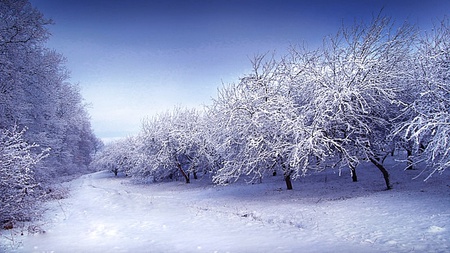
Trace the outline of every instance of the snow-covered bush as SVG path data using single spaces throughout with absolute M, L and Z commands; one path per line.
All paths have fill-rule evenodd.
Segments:
M 37 188 L 40 184 L 35 180 L 34 173 L 34 168 L 37 163 L 47 156 L 49 150 L 43 150 L 37 154 L 33 149 L 38 149 L 38 144 L 29 144 L 24 139 L 25 129 L 19 130 L 16 126 L 9 130 L 1 130 L 0 133 L 0 223 L 28 220 L 33 217 L 39 192 Z

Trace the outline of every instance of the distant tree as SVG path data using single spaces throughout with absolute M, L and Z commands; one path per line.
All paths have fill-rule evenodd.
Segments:
M 135 166 L 138 161 L 137 156 L 137 147 L 135 142 L 136 138 L 132 137 L 127 137 L 127 138 L 111 142 L 104 146 L 100 151 L 96 153 L 90 166 L 94 169 L 98 171 L 103 170 L 107 170 L 113 172 L 115 176 L 118 176 L 119 172 L 122 172 L 128 174 Z
M 132 172 L 132 174 L 143 177 L 147 177 L 151 176 L 156 181 L 177 178 L 179 174 L 185 179 L 186 183 L 190 183 L 190 178 L 191 172 L 195 179 L 197 179 L 199 171 L 206 167 L 205 163 L 208 163 L 206 138 L 202 131 L 202 121 L 200 112 L 194 109 L 183 109 L 177 108 L 172 111 L 161 114 L 143 122 L 142 132 L 138 138 L 140 139 L 140 151 L 143 155 L 139 164 Z
M 141 156 L 137 165 L 131 171 L 131 176 L 139 178 L 146 179 L 150 178 L 154 181 L 159 181 L 164 179 L 169 176 L 165 173 L 164 166 L 161 166 L 162 162 L 165 158 L 158 156 L 158 154 L 161 149 L 163 136 L 160 134 L 164 132 L 164 125 L 158 123 L 160 116 L 156 116 L 150 119 L 145 119 L 142 124 L 142 128 L 140 133 L 137 137 L 139 141 L 138 150 Z
M 176 178 L 180 175 L 185 179 L 186 183 L 190 183 L 190 179 L 182 165 L 184 161 L 182 155 L 183 153 L 184 143 L 180 141 L 183 133 L 177 131 L 180 126 L 176 124 L 185 124 L 182 122 L 177 122 L 175 119 L 175 112 L 167 112 L 154 118 L 152 124 L 158 124 L 157 129 L 159 129 L 150 136 L 152 136 L 151 141 L 156 142 L 157 146 L 150 155 L 152 158 L 152 164 L 155 177 L 155 180 L 171 179 Z M 154 143 L 152 143 L 151 148 L 155 147 Z

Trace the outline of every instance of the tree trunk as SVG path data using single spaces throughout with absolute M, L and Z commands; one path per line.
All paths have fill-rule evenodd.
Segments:
M 406 170 L 412 170 L 414 169 L 413 166 L 412 154 L 412 150 L 410 149 L 406 149 L 407 153 L 407 165 Z
M 349 164 L 350 169 L 351 173 L 352 180 L 353 182 L 357 182 L 358 181 L 356 171 L 356 166 L 352 165 L 354 164 Z
M 282 165 L 284 172 L 284 179 L 286 183 L 287 190 L 292 190 L 293 188 L 291 179 L 291 175 L 292 171 L 290 169 L 289 164 L 287 167 L 283 162 Z
M 189 177 L 182 168 L 181 164 L 179 163 L 177 163 L 177 167 L 178 167 L 181 173 L 185 179 L 187 184 L 190 183 L 190 179 Z
M 198 178 L 197 173 L 194 169 L 193 173 L 194 179 L 197 180 Z
M 383 174 L 387 189 L 388 190 L 392 189 L 392 188 L 390 184 L 389 174 L 388 172 L 380 162 L 375 158 L 369 158 L 370 160 L 382 173 Z
M 292 190 L 293 188 L 291 178 L 290 172 L 289 174 L 285 175 L 284 179 L 285 179 L 287 190 Z

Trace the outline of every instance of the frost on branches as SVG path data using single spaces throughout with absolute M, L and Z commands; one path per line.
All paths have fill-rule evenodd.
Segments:
M 303 109 L 304 103 L 299 101 L 307 94 L 306 89 L 302 90 L 296 85 L 295 78 L 291 75 L 290 70 L 285 61 L 277 61 L 272 58 L 266 61 L 266 56 L 262 55 L 255 58 L 253 62 L 253 72 L 241 79 L 238 85 L 229 85 L 224 87 L 219 91 L 219 95 L 210 108 L 209 113 L 214 115 L 211 125 L 212 131 L 211 140 L 221 158 L 221 165 L 215 172 L 213 179 L 215 183 L 224 184 L 237 180 L 242 176 L 251 177 L 250 182 L 261 181 L 266 175 L 275 175 L 278 171 L 282 171 L 288 189 L 292 189 L 291 177 L 295 178 L 304 174 L 311 163 L 321 152 L 319 145 L 313 146 L 309 133 L 309 128 L 305 125 L 306 119 Z
M 370 24 L 358 24 L 349 29 L 343 29 L 335 36 L 325 41 L 317 66 L 306 72 L 308 83 L 315 87 L 311 108 L 314 112 L 313 122 L 325 132 L 324 136 L 330 147 L 345 165 L 350 167 L 355 180 L 355 167 L 362 160 L 369 160 L 382 172 L 388 189 L 390 188 L 389 175 L 383 164 L 383 158 L 394 149 L 394 145 L 389 137 L 393 127 L 392 123 L 398 116 L 400 109 L 399 95 L 402 91 L 400 84 L 406 78 L 408 73 L 403 66 L 408 62 L 412 40 L 414 42 L 414 28 L 406 24 L 396 29 L 388 17 L 376 16 Z
M 118 176 L 119 172 L 127 173 L 129 169 L 133 167 L 133 157 L 136 149 L 134 143 L 134 138 L 131 137 L 124 140 L 119 141 L 115 141 L 110 143 L 102 149 L 102 151 L 95 154 L 93 161 L 90 166 L 98 170 L 108 170 L 114 173 L 115 176 Z
M 409 105 L 404 114 L 411 115 L 409 120 L 404 122 L 397 134 L 403 133 L 403 138 L 413 143 L 416 157 L 427 162 L 430 171 L 428 177 L 437 172 L 441 173 L 450 166 L 450 31 L 449 20 L 445 19 L 420 41 L 418 49 L 415 55 L 414 68 L 415 72 L 411 84 L 414 88 L 415 93 L 412 95 L 416 98 Z
M 217 146 L 225 159 L 223 167 L 218 170 L 215 179 L 218 183 L 224 183 L 237 178 L 241 175 L 252 175 L 261 177 L 278 166 L 282 168 L 289 189 L 289 176 L 297 177 L 305 174 L 308 170 L 334 163 L 350 167 L 356 182 L 355 168 L 361 160 L 370 160 L 383 173 L 387 188 L 390 188 L 389 175 L 382 162 L 384 157 L 393 150 L 394 145 L 389 138 L 393 120 L 398 116 L 400 105 L 398 94 L 402 92 L 400 84 L 407 74 L 403 66 L 409 59 L 410 46 L 414 38 L 414 29 L 408 24 L 394 30 L 393 23 L 387 18 L 377 15 L 371 23 L 356 25 L 350 29 L 343 29 L 334 37 L 326 39 L 323 47 L 315 51 L 293 49 L 290 55 L 278 61 L 271 59 L 265 62 L 264 57 L 256 57 L 253 63 L 253 73 L 241 79 L 239 84 L 225 87 L 219 92 L 219 96 L 212 107 L 219 123 L 215 123 Z
M 143 124 L 141 138 L 142 140 L 141 151 L 144 155 L 143 159 L 137 169 L 135 175 L 150 177 L 155 181 L 159 181 L 167 179 L 174 179 L 180 177 L 184 179 L 186 183 L 190 183 L 191 174 L 195 180 L 198 178 L 198 173 L 202 171 L 208 164 L 206 156 L 206 140 L 204 136 L 201 113 L 194 109 L 182 109 L 178 108 L 170 112 L 164 113 L 147 120 Z
M 33 212 L 37 196 L 35 190 L 38 185 L 34 178 L 34 173 L 33 168 L 38 162 L 47 156 L 48 150 L 44 150 L 37 154 L 32 150 L 38 148 L 38 144 L 30 144 L 24 141 L 23 136 L 26 129 L 20 130 L 15 126 L 10 130 L 2 130 L 0 133 L 0 223 L 28 220 L 33 217 Z
M 29 129 L 23 137 L 28 143 L 38 143 L 43 147 L 50 147 L 49 156 L 35 169 L 36 177 L 41 182 L 49 182 L 58 180 L 61 176 L 70 175 L 87 171 L 87 167 L 91 160 L 91 155 L 99 145 L 99 141 L 93 134 L 84 102 L 77 85 L 68 83 L 68 70 L 64 67 L 65 60 L 63 56 L 45 47 L 45 43 L 50 34 L 47 27 L 52 22 L 46 18 L 26 0 L 2 0 L 0 6 L 0 129 L 9 129 L 15 125 Z

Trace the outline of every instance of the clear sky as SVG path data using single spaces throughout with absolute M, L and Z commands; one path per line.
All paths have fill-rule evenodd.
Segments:
M 82 95 L 90 105 L 89 112 L 92 118 L 92 125 L 97 136 L 106 141 L 139 133 L 142 119 L 156 113 L 169 110 L 176 106 L 191 107 L 200 107 L 205 104 L 210 104 L 211 98 L 216 96 L 217 89 L 224 83 L 238 82 L 239 77 L 249 72 L 251 65 L 249 59 L 258 54 L 272 52 L 282 55 L 289 45 L 305 44 L 314 49 L 325 36 L 336 33 L 342 23 L 350 24 L 357 20 L 367 20 L 384 8 L 384 13 L 400 23 L 407 20 L 423 29 L 429 29 L 433 23 L 450 13 L 450 0 L 413 0 L 409 1 L 383 0 L 378 1 L 370 0 L 339 1 L 325 0 L 296 1 L 275 0 L 271 1 L 255 0 L 128 0 L 30 0 L 46 17 L 54 20 L 55 24 L 50 29 L 52 36 L 48 43 L 49 47 L 64 55 L 67 59 L 66 65 L 71 72 L 71 82 L 80 84 Z

